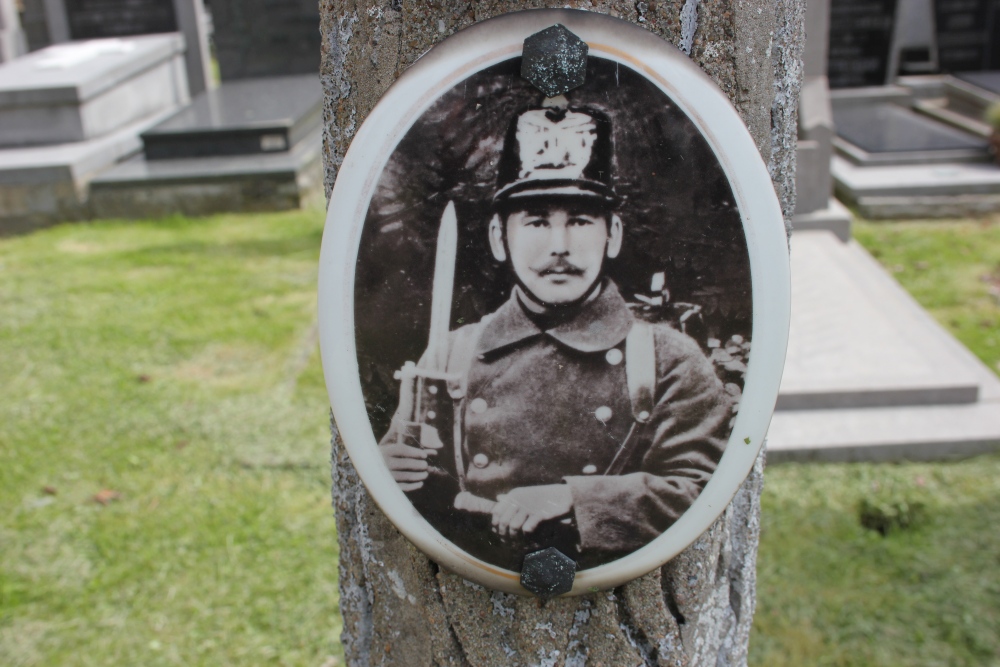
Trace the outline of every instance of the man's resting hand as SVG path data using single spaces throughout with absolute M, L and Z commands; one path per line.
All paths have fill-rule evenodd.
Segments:
M 394 440 L 380 444 L 379 449 L 387 466 L 395 480 L 404 492 L 419 490 L 428 476 L 429 465 L 428 458 L 435 455 L 443 446 L 437 431 L 434 427 L 426 424 L 404 423 L 395 427 L 402 436 L 402 442 Z
M 391 443 L 378 446 L 380 451 L 393 477 L 404 491 L 413 491 L 419 489 L 423 486 L 423 482 L 428 476 L 427 452 L 422 449 L 399 443 Z
M 515 488 L 508 493 L 499 495 L 495 506 L 492 511 L 492 527 L 500 536 L 515 537 L 520 533 L 528 534 L 534 531 L 541 522 L 568 516 L 573 506 L 572 494 L 569 486 L 565 484 L 546 485 Z

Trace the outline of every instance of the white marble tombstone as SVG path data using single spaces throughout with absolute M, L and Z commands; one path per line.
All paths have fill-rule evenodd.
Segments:
M 185 65 L 190 97 L 215 86 L 211 73 L 211 52 L 209 46 L 209 22 L 203 0 L 172 0 L 173 7 L 178 31 L 184 36 L 185 48 Z M 68 13 L 64 0 L 34 0 L 30 5 L 36 5 L 40 2 L 44 7 L 45 21 L 48 39 L 44 44 L 56 44 L 78 39 L 72 32 Z M 124 37 L 130 33 L 117 33 Z M 12 0 L 1 0 L 7 2 Z

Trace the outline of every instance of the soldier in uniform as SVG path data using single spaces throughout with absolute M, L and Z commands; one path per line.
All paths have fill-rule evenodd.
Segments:
M 380 445 L 387 466 L 424 516 L 443 534 L 475 557 L 517 571 L 525 552 L 554 545 L 577 560 L 580 569 L 605 563 L 634 551 L 662 533 L 692 504 L 716 469 L 729 435 L 733 404 L 697 343 L 665 324 L 649 324 L 634 318 L 615 284 L 605 276 L 605 263 L 619 254 L 624 231 L 612 178 L 613 150 L 610 121 L 598 111 L 570 108 L 562 97 L 517 114 L 504 141 L 492 218 L 487 231 L 493 255 L 510 268 L 515 284 L 508 302 L 479 322 L 451 332 L 448 371 L 461 379 L 456 398 L 459 441 L 449 445 L 399 441 L 396 421 Z M 449 471 L 442 461 L 457 461 Z

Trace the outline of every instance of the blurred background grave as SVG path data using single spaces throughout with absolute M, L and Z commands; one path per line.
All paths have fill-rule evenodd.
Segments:
M 228 211 L 277 210 L 300 207 L 320 192 L 320 149 L 319 22 L 316 4 L 299 0 L 277 4 L 258 0 L 215 0 L 208 8 L 199 0 L 24 0 L 23 12 L 13 0 L 2 0 L 0 35 L 0 232 L 11 233 L 61 221 L 103 217 L 135 218 Z M 222 82 L 217 86 L 212 73 L 211 34 Z M 211 14 L 220 17 L 216 29 Z
M 72 42 L 50 46 L 0 65 L 0 231 L 9 233 L 45 224 L 88 218 L 87 186 L 97 173 L 141 148 L 140 134 L 190 100 L 183 57 L 185 43 L 177 32 L 157 35 Z
M 1000 97 L 1000 2 L 994 0 L 831 0 L 829 68 L 833 115 L 837 135 L 832 166 L 837 195 L 869 218 L 961 216 L 1000 210 L 1000 172 L 989 150 L 991 129 L 983 118 L 986 108 Z
M 993 205 L 993 182 L 1000 194 L 1000 170 L 991 161 L 985 137 L 927 114 L 920 105 L 957 81 L 990 81 L 999 73 L 983 71 L 954 77 L 936 73 L 940 55 L 931 0 L 809 0 L 803 86 L 800 99 L 796 213 L 791 244 L 792 278 L 792 315 L 788 354 L 776 411 L 769 434 L 769 461 L 845 461 L 956 458 L 1000 448 L 1000 379 L 932 319 L 860 245 L 850 239 L 850 212 L 832 197 L 833 189 L 867 215 L 929 215 L 987 209 Z M 961 60 L 956 51 L 945 51 L 944 62 L 986 63 L 983 38 L 967 39 L 978 52 Z M 955 3 L 941 2 L 936 7 L 957 11 Z
M 318 5 L 308 0 L 291 0 L 279 4 L 262 0 L 212 0 L 214 39 L 221 78 L 219 87 L 199 93 L 186 108 L 142 134 L 143 152 L 100 175 L 91 183 L 91 207 L 97 217 L 149 217 L 179 213 L 194 215 L 225 211 L 255 211 L 297 208 L 318 195 L 321 188 L 320 155 L 321 90 L 318 78 L 320 47 Z
M 835 133 L 827 72 L 827 63 L 830 9 L 828 0 L 810 0 L 805 17 L 807 38 L 803 55 L 803 83 L 800 95 L 796 177 L 797 198 L 793 228 L 797 230 L 810 230 L 825 229 L 831 231 L 843 241 L 847 241 L 850 236 L 851 213 L 833 196 L 833 179 L 831 171 Z

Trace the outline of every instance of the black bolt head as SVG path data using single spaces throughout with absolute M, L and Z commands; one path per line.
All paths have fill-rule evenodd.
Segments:
M 576 35 L 560 24 L 556 24 L 551 27 L 534 34 L 524 40 L 521 75 L 524 78 L 548 97 L 552 97 L 563 94 L 580 86 L 585 82 L 588 48 L 587 44 Z
M 521 573 L 521 585 L 529 591 L 542 598 L 551 598 L 569 592 L 572 588 L 576 570 L 576 562 L 555 548 L 551 547 L 525 555 Z

